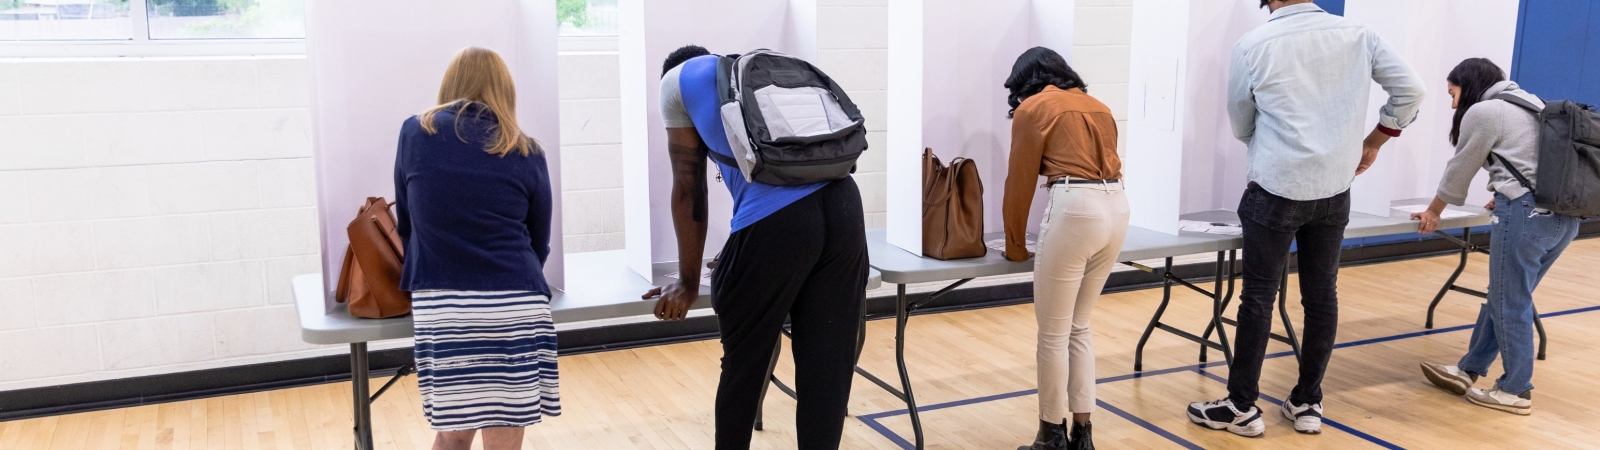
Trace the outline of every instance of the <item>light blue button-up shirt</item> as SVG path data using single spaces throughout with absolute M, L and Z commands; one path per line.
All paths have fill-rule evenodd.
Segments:
M 1380 125 L 1395 136 L 1415 120 L 1425 94 L 1422 80 L 1397 53 L 1375 33 L 1357 22 L 1327 13 L 1313 3 L 1283 7 L 1273 13 L 1269 22 L 1246 34 L 1235 46 L 1231 63 L 1228 111 L 1235 136 L 1248 144 L 1249 179 L 1277 196 L 1303 202 L 1335 196 L 1349 189 L 1361 158 L 1372 82 L 1376 81 L 1390 96 L 1380 112 Z

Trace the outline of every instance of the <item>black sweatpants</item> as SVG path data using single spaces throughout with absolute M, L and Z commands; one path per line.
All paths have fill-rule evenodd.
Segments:
M 756 411 L 772 353 L 786 318 L 791 321 L 796 372 L 798 448 L 834 450 L 839 447 L 853 375 L 854 354 L 864 292 L 869 270 L 864 227 L 864 215 L 859 191 L 854 181 L 846 177 L 827 186 L 730 236 L 712 276 L 712 304 L 719 322 L 723 355 L 715 408 L 717 449 L 749 449 Z

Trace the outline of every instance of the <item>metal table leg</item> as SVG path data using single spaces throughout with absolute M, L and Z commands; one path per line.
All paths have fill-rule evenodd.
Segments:
M 1157 269 L 1130 262 L 1122 263 L 1148 273 L 1160 275 L 1163 279 L 1163 300 L 1144 331 L 1136 347 L 1135 370 L 1142 371 L 1142 358 L 1143 348 L 1154 330 L 1159 329 L 1196 343 L 1201 344 L 1203 349 L 1200 355 L 1200 361 L 1205 363 L 1207 356 L 1205 348 L 1218 350 L 1224 354 L 1225 360 L 1231 363 L 1232 350 L 1225 335 L 1220 328 L 1222 324 L 1233 324 L 1233 320 L 1223 317 L 1223 311 L 1233 295 L 1235 283 L 1232 263 L 1237 261 L 1236 251 L 1218 251 L 1214 284 L 1211 290 L 1204 289 L 1172 274 L 1172 257 L 1165 258 L 1163 269 Z M 1160 322 L 1171 299 L 1171 289 L 1175 283 L 1206 296 L 1212 300 L 1212 317 L 1202 335 L 1195 335 Z M 1217 341 L 1211 341 L 1210 336 L 1213 331 L 1219 332 Z M 1226 281 L 1227 291 L 1222 290 Z
M 354 441 L 356 450 L 373 450 L 373 435 L 371 427 L 371 422 L 369 388 L 369 372 L 367 346 L 365 342 L 351 344 L 352 391 L 354 428 Z
M 778 362 L 781 353 L 782 339 L 781 332 L 779 338 L 776 340 L 768 370 L 766 372 L 766 378 L 769 382 L 763 384 L 758 400 L 754 424 L 754 430 L 758 431 L 762 431 L 764 426 L 763 422 L 764 400 L 768 392 L 768 388 L 773 384 L 777 384 L 781 383 L 774 375 L 775 368 Z
M 896 320 L 896 355 L 897 365 L 905 401 L 907 405 L 915 437 L 915 449 L 924 449 L 924 436 L 904 357 L 905 335 L 905 329 L 908 321 L 911 305 L 906 294 L 906 285 L 898 285 Z
M 1170 272 L 1172 265 L 1172 258 L 1170 257 L 1165 259 L 1165 270 L 1163 274 L 1163 293 L 1162 300 L 1143 333 L 1136 346 L 1136 351 L 1134 369 L 1137 372 L 1142 371 L 1142 352 L 1148 340 L 1155 330 L 1161 325 L 1160 320 L 1169 304 L 1171 299 L 1171 294 L 1172 280 L 1165 275 Z
M 1473 246 L 1470 242 L 1470 229 L 1462 229 L 1462 239 L 1458 241 L 1448 234 L 1441 231 L 1435 232 L 1461 246 L 1460 258 L 1457 267 L 1439 291 L 1428 307 L 1425 325 L 1425 329 L 1432 329 L 1434 325 L 1435 310 L 1447 293 L 1456 289 L 1456 283 L 1467 264 L 1469 255 L 1473 250 Z
M 906 402 L 915 435 L 916 449 L 924 449 L 924 439 L 920 419 L 912 389 L 905 360 L 905 330 L 910 313 L 973 280 L 969 278 L 957 281 L 915 302 L 910 301 L 904 284 L 897 285 L 896 322 L 896 361 L 901 383 L 900 389 L 895 387 L 857 365 L 853 370 L 886 391 Z M 864 339 L 865 329 L 864 321 L 860 326 L 858 339 Z M 862 341 L 858 340 L 857 360 L 860 356 L 859 347 Z M 874 319 L 872 316 L 865 319 Z
M 1456 284 L 1467 264 L 1469 255 L 1474 252 L 1488 255 L 1493 250 L 1472 243 L 1470 239 L 1470 229 L 1463 229 L 1459 239 L 1443 231 L 1436 231 L 1436 234 L 1461 247 L 1460 257 L 1457 267 L 1429 305 L 1424 328 L 1430 329 L 1434 327 L 1435 310 L 1446 294 L 1452 291 L 1461 293 L 1487 300 L 1489 296 L 1487 292 L 1462 287 Z M 1536 308 L 1534 308 L 1534 323 L 1538 336 L 1538 352 L 1536 356 L 1538 360 L 1546 360 L 1547 336 L 1545 330 Z
M 366 342 L 350 343 L 351 352 L 352 398 L 355 450 L 373 450 L 373 439 L 371 405 L 382 395 L 403 377 L 417 372 L 415 364 L 407 364 L 399 368 L 396 373 L 374 393 L 369 394 L 370 386 L 370 375 L 369 356 Z
M 1225 267 L 1224 255 L 1219 252 L 1217 259 L 1216 276 L 1214 281 L 1213 296 L 1213 309 L 1212 326 L 1216 327 L 1217 337 L 1226 362 L 1231 366 L 1232 356 L 1232 351 L 1222 325 L 1224 310 L 1227 299 L 1222 298 L 1223 279 L 1231 274 L 1231 267 Z
M 1288 263 L 1286 262 L 1281 277 L 1278 300 L 1278 308 L 1281 319 L 1287 335 L 1285 339 L 1281 339 L 1291 346 L 1294 355 L 1298 364 L 1300 358 L 1300 347 L 1293 323 L 1287 311 L 1287 294 L 1288 284 L 1287 279 L 1290 272 Z

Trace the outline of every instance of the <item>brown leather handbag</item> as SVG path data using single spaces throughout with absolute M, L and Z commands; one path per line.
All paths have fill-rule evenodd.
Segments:
M 974 161 L 964 158 L 957 158 L 948 166 L 943 165 L 930 149 L 925 149 L 923 165 L 923 256 L 941 260 L 950 260 L 982 257 L 988 252 L 983 241 L 984 226 L 983 188 L 978 169 Z
M 411 312 L 411 294 L 400 289 L 404 246 L 397 231 L 396 222 L 389 209 L 390 204 L 382 198 L 369 197 L 347 228 L 350 244 L 344 257 L 335 297 L 338 302 L 347 303 L 350 315 L 361 318 L 380 319 L 402 316 Z

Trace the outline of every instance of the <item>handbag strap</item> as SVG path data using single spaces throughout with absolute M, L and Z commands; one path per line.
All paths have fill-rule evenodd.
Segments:
M 337 284 L 335 295 L 335 299 L 337 303 L 346 303 L 349 297 L 354 269 L 354 258 L 353 249 L 347 247 L 347 249 L 341 265 L 341 272 Z

